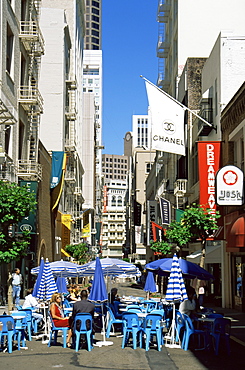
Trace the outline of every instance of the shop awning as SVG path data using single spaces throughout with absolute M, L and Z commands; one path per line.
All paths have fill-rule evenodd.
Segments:
M 228 240 L 228 247 L 231 248 L 241 248 L 245 247 L 245 215 L 241 215 L 237 220 L 235 220 L 231 227 L 229 232 L 228 233 L 227 242 Z
M 216 246 L 207 246 L 206 249 L 205 264 L 217 263 L 221 263 L 221 249 L 220 245 Z M 186 257 L 187 261 L 192 262 L 198 264 L 200 263 L 200 260 L 202 253 L 201 249 L 199 249 Z

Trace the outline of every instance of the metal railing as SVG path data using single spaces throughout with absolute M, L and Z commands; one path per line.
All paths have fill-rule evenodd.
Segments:
M 29 110 L 31 104 L 32 105 L 37 105 L 41 113 L 43 110 L 43 99 L 37 87 L 29 86 L 20 86 L 18 92 L 18 98 L 19 102 L 23 105 L 24 109 Z
M 39 55 L 44 54 L 44 40 L 43 36 L 39 27 L 39 23 L 36 21 L 20 21 L 20 30 L 19 37 L 24 45 L 27 51 L 32 52 L 34 52 L 34 54 Z
M 42 168 L 41 164 L 31 160 L 18 160 L 17 165 L 17 176 L 23 178 L 24 178 L 30 181 L 41 181 L 42 179 Z

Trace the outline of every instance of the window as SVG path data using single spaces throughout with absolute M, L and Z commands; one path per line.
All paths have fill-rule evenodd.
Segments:
M 120 207 L 122 206 L 122 197 L 121 196 L 119 197 L 118 198 L 117 204 L 119 208 Z
M 151 167 L 151 163 L 146 163 L 146 173 L 150 173 Z
M 99 9 L 92 8 L 92 13 L 98 15 L 100 14 Z
M 11 73 L 12 62 L 13 56 L 13 48 L 14 36 L 12 31 L 8 24 L 7 25 L 7 37 L 6 54 L 6 70 L 7 70 L 10 75 Z

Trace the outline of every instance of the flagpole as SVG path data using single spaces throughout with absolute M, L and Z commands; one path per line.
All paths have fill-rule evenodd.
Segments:
M 201 120 L 206 124 L 211 127 L 217 131 L 217 129 L 214 125 L 210 123 L 200 116 L 186 106 L 184 105 L 176 99 L 154 84 L 143 76 L 141 75 L 139 76 L 142 78 L 150 84 L 156 88 L 162 93 L 173 101 L 179 105 L 185 110 L 187 110 Z

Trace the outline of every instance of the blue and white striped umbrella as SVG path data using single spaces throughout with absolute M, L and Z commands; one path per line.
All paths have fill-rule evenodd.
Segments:
M 32 295 L 35 297 L 37 297 L 37 293 L 39 289 L 40 284 L 42 275 L 43 274 L 44 264 L 44 259 L 42 256 L 39 268 L 39 272 L 33 289 Z
M 168 301 L 179 301 L 181 302 L 188 299 L 186 291 L 185 285 L 180 267 L 178 258 L 176 254 L 174 254 L 170 273 L 165 299 Z
M 57 277 L 59 276 L 62 277 L 75 277 L 80 275 L 81 270 L 82 266 L 68 261 L 61 260 L 59 261 L 51 262 L 50 265 L 53 275 Z M 36 267 L 31 270 L 31 271 L 32 274 L 37 275 L 39 272 L 39 268 L 41 267 Z
M 39 288 L 36 294 L 36 297 L 43 300 L 49 300 L 51 297 L 53 293 L 58 292 L 58 290 L 52 273 L 48 259 L 46 259 L 46 261 L 44 265 L 43 272 L 41 276 Z
M 132 275 L 138 275 L 140 273 L 138 268 L 134 265 L 125 261 L 117 259 L 107 257 L 107 258 L 100 259 L 101 264 L 103 273 L 103 275 L 110 276 L 115 276 L 123 274 Z M 89 276 L 93 275 L 95 271 L 96 261 L 92 261 L 88 263 L 81 266 L 81 271 L 79 275 L 82 276 Z

